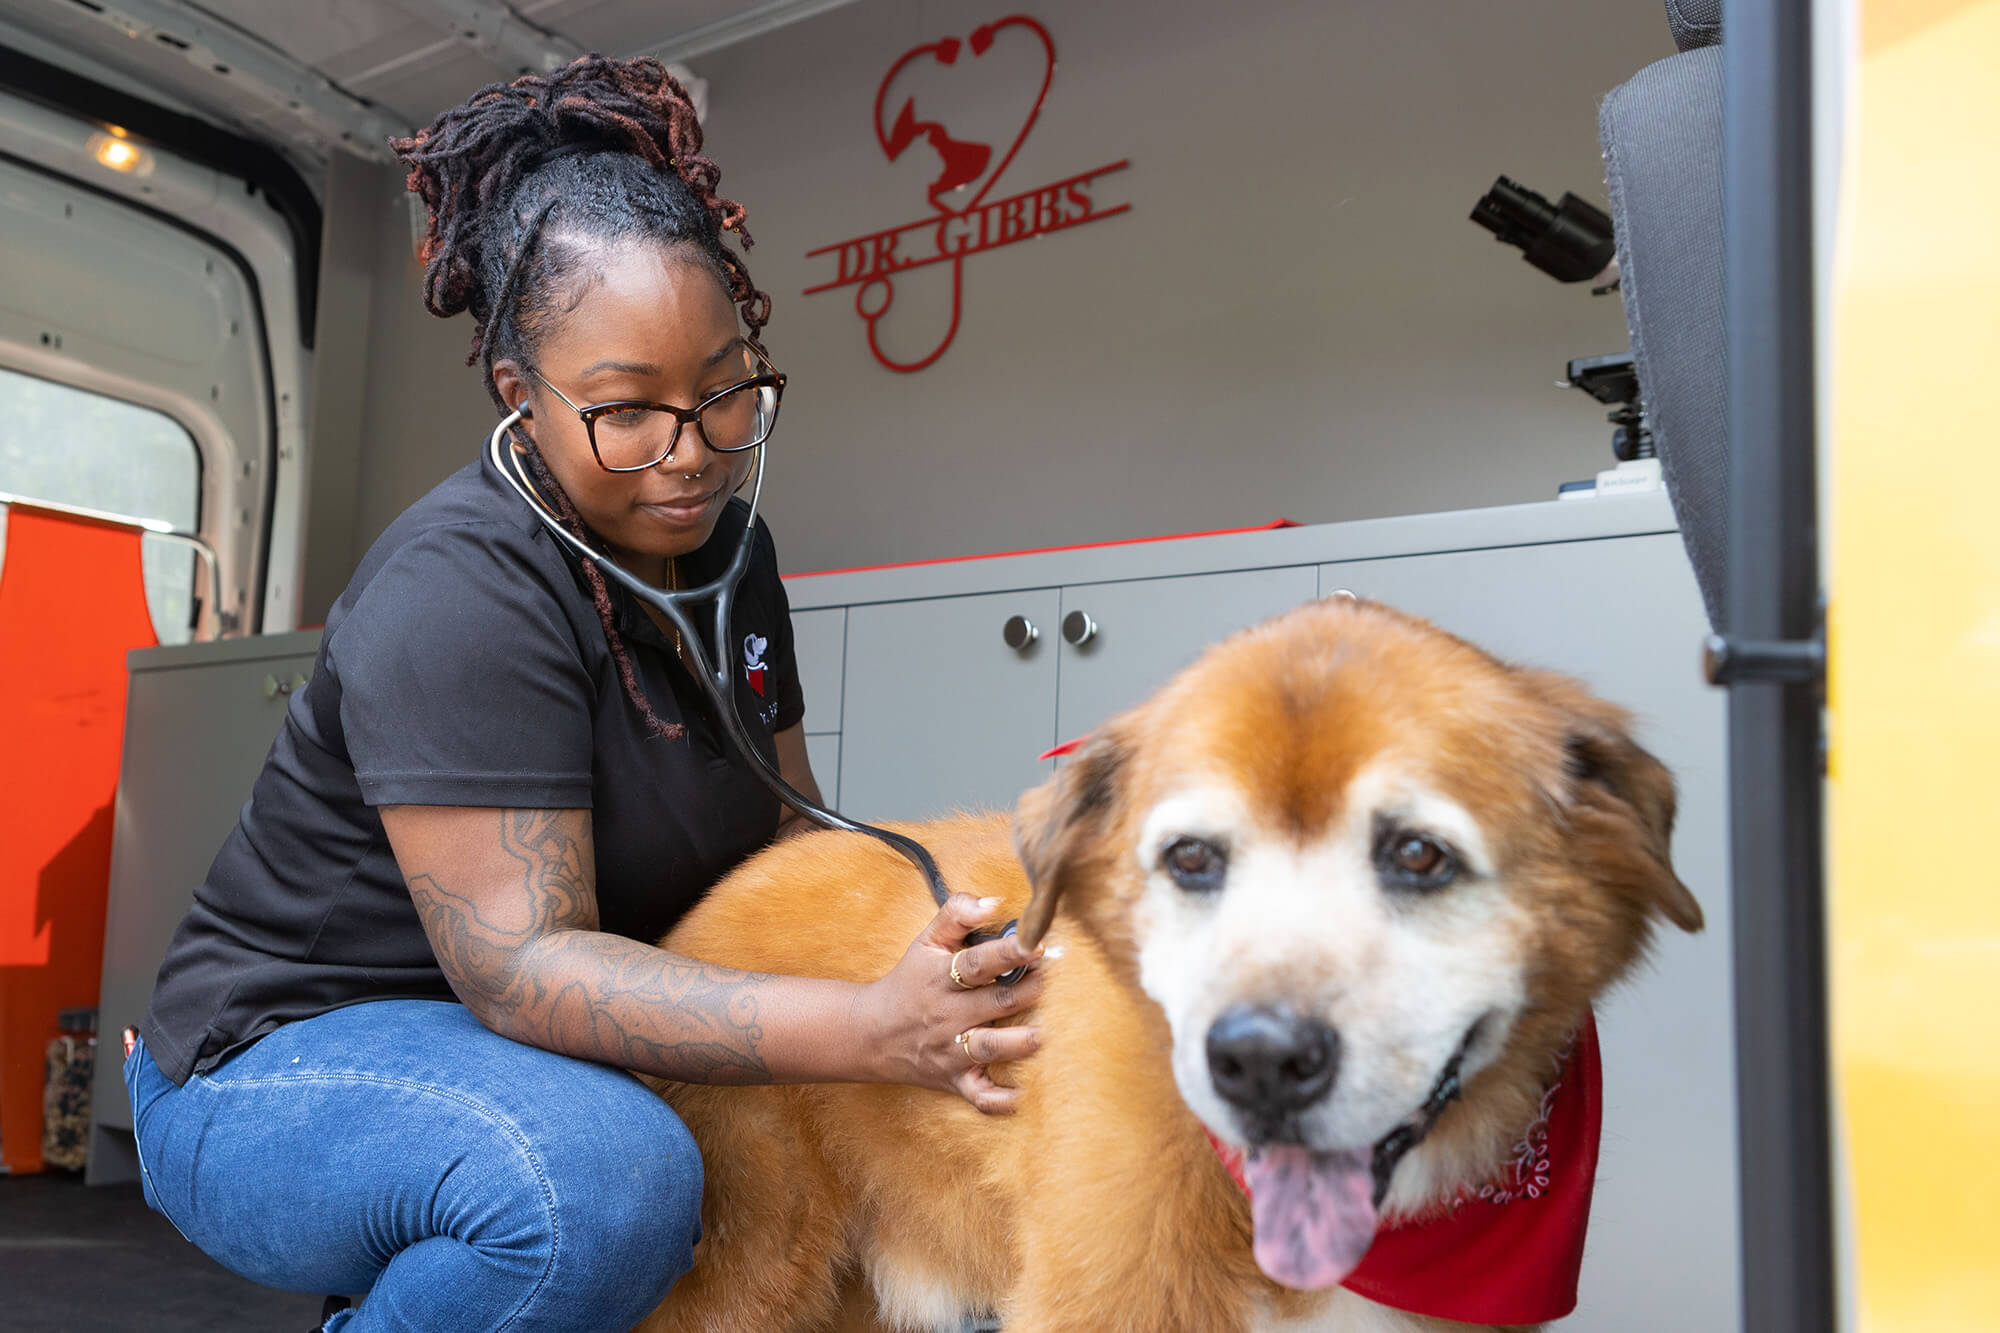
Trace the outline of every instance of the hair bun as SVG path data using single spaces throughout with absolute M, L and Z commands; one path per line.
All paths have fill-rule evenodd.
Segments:
M 754 341 L 769 317 L 769 298 L 755 289 L 741 260 L 714 238 L 733 231 L 746 251 L 752 243 L 741 204 L 718 195 L 721 169 L 700 153 L 704 138 L 692 100 L 663 64 L 650 57 L 616 60 L 592 53 L 546 75 L 533 74 L 485 86 L 412 137 L 390 141 L 399 160 L 409 167 L 407 186 L 424 200 L 429 220 L 418 254 L 425 265 L 424 301 L 431 313 L 445 317 L 470 309 L 483 328 L 474 352 L 484 346 L 483 326 L 506 284 L 501 278 L 527 246 L 522 217 L 494 226 L 518 205 L 516 196 L 523 181 L 550 163 L 574 156 L 628 154 L 679 179 L 714 230 L 709 239 Z

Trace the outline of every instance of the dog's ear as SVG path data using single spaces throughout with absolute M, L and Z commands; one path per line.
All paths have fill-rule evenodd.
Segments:
M 1645 905 L 1685 932 L 1699 932 L 1705 920 L 1698 902 L 1673 871 L 1671 841 L 1676 814 L 1675 783 L 1666 765 L 1631 739 L 1629 714 L 1593 695 L 1568 677 L 1532 672 L 1537 686 L 1565 715 L 1566 790 L 1562 796 L 1576 823 L 1579 857 L 1606 873 L 1613 873 L 1639 893 Z
M 1053 917 L 1056 904 L 1105 829 L 1127 753 L 1115 731 L 1107 728 L 1093 735 L 1051 779 L 1025 793 L 1018 804 L 1014 824 L 1014 846 L 1034 892 L 1018 928 L 1022 942 L 1031 949 L 1040 943 Z

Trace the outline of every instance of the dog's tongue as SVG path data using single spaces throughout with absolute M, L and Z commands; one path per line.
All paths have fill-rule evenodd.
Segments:
M 1316 1290 L 1339 1284 L 1359 1263 L 1372 1242 L 1378 1219 L 1373 1201 L 1372 1153 L 1369 1149 L 1321 1153 L 1293 1145 L 1263 1148 L 1247 1158 L 1243 1167 L 1253 1212 L 1255 1258 L 1264 1273 L 1278 1283 L 1295 1289 Z

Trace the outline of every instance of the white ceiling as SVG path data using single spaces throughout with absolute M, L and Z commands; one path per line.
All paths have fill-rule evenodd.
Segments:
M 647 53 L 680 62 L 849 0 L 513 0 L 264 0 L 0 0 L 0 42 L 313 159 L 340 148 L 387 160 L 381 138 L 422 125 L 478 87 L 588 50 L 617 55 Z

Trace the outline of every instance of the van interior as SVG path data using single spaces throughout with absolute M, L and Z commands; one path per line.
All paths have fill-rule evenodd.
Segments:
M 1565 669 L 1627 708 L 1681 784 L 1675 862 L 1708 916 L 1704 934 L 1669 938 L 1602 1013 L 1607 1133 L 1578 1312 L 1562 1326 L 1588 1333 L 1744 1330 L 1747 1292 L 1788 1269 L 1757 1244 L 1830 1245 L 1832 1185 L 1765 1148 L 1775 1098 L 1825 1129 L 1824 1074 L 1742 1055 L 1745 973 L 1782 989 L 1799 946 L 1776 921 L 1745 931 L 1737 801 L 1786 799 L 1732 778 L 1728 683 L 1792 669 L 1741 641 L 1745 564 L 1782 565 L 1733 522 L 1725 372 L 1724 68 L 1738 33 L 1769 34 L 1787 6 L 1669 0 L 1514 0 L 1510 3 L 1089 0 L 0 0 L 0 680 L 10 680 L 0 897 L 0 1328 L 86 1330 L 313 1327 L 331 1293 L 270 1291 L 220 1268 L 144 1206 L 119 1064 L 166 945 L 314 661 L 319 629 L 363 554 L 400 511 L 480 454 L 499 417 L 468 357 L 469 321 L 433 319 L 422 302 L 422 209 L 388 147 L 483 86 L 594 53 L 656 56 L 690 88 L 725 193 L 747 209 L 748 264 L 774 304 L 766 342 L 789 382 L 762 498 L 793 606 L 814 770 L 830 803 L 860 819 L 912 819 L 971 804 L 1004 808 L 1053 770 L 1042 754 L 1140 698 L 1217 638 L 1307 600 L 1346 594 L 1390 600 L 1509 658 Z M 1727 224 L 1824 229 L 1840 147 L 1820 123 L 1731 103 L 1820 167 L 1780 216 Z M 1801 107 L 1835 96 L 1837 68 L 1771 42 Z M 1813 1225 L 1767 1227 L 1743 1210 L 1828 1202 Z M 1769 493 L 1812 483 L 1810 458 Z

